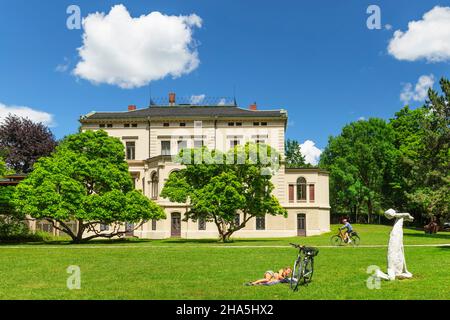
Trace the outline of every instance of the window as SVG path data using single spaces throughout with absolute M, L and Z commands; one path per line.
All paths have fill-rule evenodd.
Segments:
M 138 127 L 138 124 L 137 123 L 133 123 L 132 125 L 131 123 L 131 127 L 136 128 Z
M 152 219 L 152 230 L 155 231 L 156 229 L 157 223 L 156 225 L 157 221 L 156 219 Z
M 240 224 L 240 214 L 236 214 L 235 217 L 235 218 L 234 222 L 235 226 L 239 226 Z
M 101 128 L 105 128 L 105 124 L 100 124 L 99 127 Z
M 187 148 L 187 141 L 183 140 L 179 140 L 178 143 L 178 151 L 180 151 Z
M 203 122 L 201 121 L 194 121 L 194 127 L 197 128 L 202 128 L 203 124 L 202 126 Z
M 163 127 L 168 127 L 171 125 L 167 122 L 165 122 L 164 124 L 163 122 Z
M 261 122 L 261 126 L 267 126 L 267 122 Z
M 135 142 L 126 142 L 126 159 L 129 160 L 135 160 Z
M 151 195 L 152 199 L 156 199 L 158 198 L 159 188 L 159 178 L 157 172 L 153 172 L 151 176 Z
M 231 140 L 230 143 L 230 147 L 233 148 L 234 148 L 234 147 L 239 145 L 239 140 Z
M 142 180 L 142 192 L 145 196 L 145 177 L 143 177 Z
M 265 230 L 265 217 L 256 217 L 256 230 Z
M 236 124 L 233 122 L 228 122 L 228 126 L 233 126 Z
M 161 141 L 161 155 L 171 155 L 171 142 L 169 141 Z
M 206 230 L 206 220 L 203 218 L 199 218 L 198 221 L 198 230 Z
M 254 127 L 255 126 L 259 126 L 260 123 L 258 122 L 253 122 Z
M 132 178 L 132 182 L 133 190 L 136 189 L 136 179 L 133 175 L 131 178 Z
M 303 177 L 301 177 L 297 179 L 297 201 L 306 201 L 306 179 Z
M 106 126 L 107 128 L 111 128 L 114 126 L 111 124 L 107 124 Z
M 315 200 L 315 186 L 314 184 L 310 184 L 309 187 L 309 200 L 310 202 L 314 202 Z
M 242 122 L 236 122 L 236 126 L 242 126 Z
M 100 225 L 100 231 L 108 231 L 109 229 L 109 225 L 102 223 Z
M 124 124 L 125 129 L 126 128 L 129 128 L 130 126 L 130 124 Z
M 264 144 L 265 142 L 265 140 L 263 139 L 257 139 L 255 142 L 258 144 Z
M 291 184 L 288 188 L 289 188 L 288 195 L 289 193 L 289 202 L 292 203 L 294 202 L 294 195 L 295 185 Z
M 202 148 L 204 144 L 203 141 L 204 140 L 194 140 L 194 148 Z
M 182 122 L 178 125 L 181 127 L 185 127 L 186 125 L 186 123 Z

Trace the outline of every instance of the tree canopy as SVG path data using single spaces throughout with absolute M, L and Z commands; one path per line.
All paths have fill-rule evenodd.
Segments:
M 282 208 L 277 199 L 272 193 L 274 187 L 271 181 L 272 173 L 279 165 L 279 156 L 273 148 L 264 144 L 247 143 L 243 146 L 237 146 L 225 154 L 215 150 L 210 151 L 205 146 L 201 149 L 185 149 L 179 154 L 180 163 L 185 164 L 185 168 L 171 174 L 162 191 L 161 196 L 174 202 L 189 203 L 189 208 L 184 219 L 211 221 L 215 223 L 222 241 L 229 241 L 233 233 L 245 227 L 249 220 L 256 217 L 264 217 L 268 215 L 287 215 L 286 209 Z M 237 214 L 242 214 L 242 219 L 236 219 Z
M 141 223 L 150 219 L 160 219 L 165 217 L 164 210 L 132 187 L 132 182 L 125 159 L 124 148 L 120 140 L 109 136 L 103 131 L 87 131 L 66 137 L 51 156 L 40 158 L 36 163 L 33 170 L 24 181 L 17 186 L 14 203 L 19 212 L 30 214 L 33 218 L 49 220 L 55 228 L 65 232 L 76 242 L 101 237 L 109 238 L 125 234 L 124 223 Z M 112 230 L 100 231 L 99 224 L 113 225 Z M 77 221 L 77 230 L 72 230 L 69 226 L 68 221 Z
M 41 157 L 50 155 L 53 151 L 56 145 L 54 136 L 48 127 L 41 123 L 36 123 L 26 118 L 22 118 L 15 115 L 8 115 L 0 125 L 0 156 L 3 156 L 8 167 L 18 173 L 27 173 L 31 171 L 35 162 Z
M 394 132 L 383 119 L 371 118 L 366 121 L 357 121 L 345 126 L 339 136 L 330 138 L 328 144 L 321 157 L 320 166 L 330 171 L 330 200 L 333 210 L 340 212 L 348 210 L 356 215 L 364 206 L 367 213 L 369 222 L 374 211 L 379 211 L 383 192 L 386 187 L 385 177 L 390 175 L 396 155 L 396 151 L 394 147 Z
M 292 140 L 288 139 L 286 142 L 285 147 L 285 164 L 286 168 L 299 168 L 309 166 L 312 166 L 308 164 L 308 166 L 305 161 L 305 158 L 301 152 L 300 143 L 296 140 Z
M 320 165 L 330 171 L 330 199 L 332 211 L 356 213 L 360 211 L 370 214 L 375 210 L 391 207 L 410 212 L 417 218 L 433 216 L 449 216 L 450 212 L 450 109 L 450 82 L 444 78 L 440 80 L 441 94 L 431 88 L 428 93 L 428 98 L 423 106 L 413 110 L 406 106 L 396 113 L 388 123 L 381 119 L 372 119 L 354 122 L 344 127 L 340 135 L 330 138 L 327 146 L 321 158 Z

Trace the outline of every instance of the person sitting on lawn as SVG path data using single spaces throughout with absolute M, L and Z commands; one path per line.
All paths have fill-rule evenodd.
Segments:
M 251 282 L 245 284 L 247 285 L 269 285 L 287 281 L 292 272 L 292 268 L 288 266 L 279 270 L 278 272 L 275 272 L 271 270 L 266 271 L 263 279 L 261 279 Z
M 345 233 L 343 235 L 345 244 L 346 242 L 350 243 L 351 242 L 350 235 L 353 230 L 353 228 L 351 224 L 350 224 L 346 218 L 345 217 L 342 221 L 342 222 L 344 225 L 338 229 L 341 230 L 346 229 Z

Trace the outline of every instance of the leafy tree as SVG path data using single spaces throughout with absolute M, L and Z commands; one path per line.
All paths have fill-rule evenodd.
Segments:
M 44 157 L 38 160 L 29 176 L 17 186 L 14 203 L 19 211 L 29 214 L 34 218 L 47 220 L 52 223 L 55 228 L 68 234 L 74 242 L 86 241 L 98 237 L 110 238 L 125 234 L 123 226 L 126 222 L 135 223 L 141 222 L 136 228 L 148 219 L 160 219 L 165 217 L 163 210 L 153 202 L 136 190 L 132 190 L 132 183 L 125 157 L 123 145 L 118 138 L 109 137 L 105 131 L 88 131 L 66 137 L 50 157 Z M 112 230 L 99 231 L 99 224 L 113 225 Z M 68 221 L 77 221 L 77 231 L 72 230 L 69 226 Z
M 369 223 L 373 213 L 378 212 L 385 195 L 389 193 L 390 186 L 386 184 L 386 176 L 391 176 L 397 154 L 394 144 L 394 135 L 392 130 L 383 119 L 371 118 L 366 121 L 357 121 L 345 126 L 339 136 L 329 138 L 328 144 L 321 157 L 320 166 L 330 171 L 330 185 L 331 193 L 330 200 L 333 211 L 343 210 L 356 213 L 365 206 Z
M 305 161 L 305 158 L 301 152 L 300 145 L 297 140 L 292 140 L 288 139 L 286 142 L 285 149 L 285 158 L 286 156 L 285 162 L 286 168 L 296 168 L 308 166 L 307 165 Z
M 249 220 L 255 217 L 263 217 L 268 214 L 273 215 L 287 215 L 286 211 L 272 194 L 274 187 L 271 181 L 272 173 L 271 167 L 279 166 L 279 156 L 269 145 L 248 143 L 244 146 L 237 146 L 226 154 L 214 150 L 210 151 L 206 148 L 198 149 L 188 149 L 181 152 L 179 156 L 186 168 L 171 174 L 162 191 L 161 196 L 175 202 L 188 203 L 189 208 L 186 214 L 186 220 L 190 219 L 194 221 L 201 219 L 214 222 L 218 230 L 221 242 L 228 242 L 233 233 L 245 227 Z M 241 212 L 242 217 L 238 223 L 235 216 Z
M 435 215 L 450 215 L 450 104 L 450 81 L 443 78 L 440 81 L 442 95 L 431 89 L 428 92 L 428 99 L 424 105 L 425 113 L 424 119 L 421 124 L 421 129 L 423 133 L 421 143 L 417 146 L 418 155 L 415 159 L 415 164 L 412 170 L 412 190 L 407 190 L 407 196 L 411 204 L 416 207 L 428 216 Z
M 5 159 L 7 166 L 18 173 L 27 173 L 31 171 L 35 162 L 41 157 L 50 155 L 56 145 L 55 139 L 48 127 L 41 123 L 35 123 L 26 118 L 21 118 L 14 115 L 8 115 L 0 125 L 0 146 L 1 154 Z

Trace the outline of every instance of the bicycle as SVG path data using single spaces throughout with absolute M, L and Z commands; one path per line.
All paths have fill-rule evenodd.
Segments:
M 346 244 L 350 244 L 354 246 L 358 246 L 360 243 L 360 238 L 357 232 L 355 231 L 351 231 L 349 235 L 350 242 L 344 240 L 344 233 L 340 229 L 338 234 L 331 237 L 330 240 L 332 245 L 336 246 L 340 246 L 344 243 Z
M 290 245 L 300 250 L 295 261 L 294 266 L 290 280 L 290 288 L 294 291 L 298 291 L 298 286 L 302 281 L 304 285 L 305 284 L 311 283 L 314 271 L 314 257 L 318 255 L 319 250 L 317 248 L 301 246 L 296 244 L 290 243 Z

